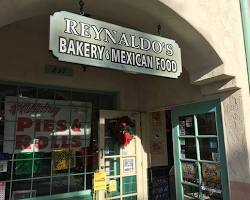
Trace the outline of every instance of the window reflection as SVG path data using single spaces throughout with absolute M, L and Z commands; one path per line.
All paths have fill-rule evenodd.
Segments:
M 181 158 L 196 159 L 197 159 L 196 147 L 195 140 L 194 138 L 182 138 L 180 139 L 181 151 Z
M 219 157 L 218 146 L 217 138 L 201 138 L 199 139 L 200 145 L 200 154 L 201 160 L 206 160 L 217 161 L 217 162 L 219 161 Z
M 195 135 L 194 123 L 194 119 L 193 115 L 187 115 L 189 116 L 185 116 L 179 117 L 179 131 L 180 135 Z
M 39 196 L 75 191 L 92 188 L 92 174 L 98 167 L 97 147 L 99 110 L 104 108 L 108 110 L 114 109 L 115 101 L 114 95 L 110 93 L 104 94 L 88 92 L 72 92 L 72 90 L 65 91 L 46 88 L 23 87 L 0 85 L 0 170 L 0 181 L 6 182 L 5 199 L 9 199 L 9 195 L 16 194 L 21 198 L 23 196 L 27 198 L 34 195 Z
M 106 159 L 105 160 L 105 171 L 108 177 L 109 176 L 115 176 L 120 174 L 120 159 L 118 158 L 108 158 Z
M 222 196 L 221 177 L 221 172 L 220 165 L 218 164 L 206 163 L 202 163 L 202 186 L 201 188 L 203 193 L 207 198 L 205 199 L 223 199 Z
M 47 183 L 50 183 L 50 179 L 35 179 L 34 181 L 33 179 L 33 184 L 32 188 L 33 186 L 32 190 L 35 191 L 36 191 L 36 196 L 42 196 L 49 195 L 50 193 L 50 184 Z
M 66 176 L 63 176 L 59 177 L 54 177 L 52 180 L 52 194 L 66 193 L 68 190 L 68 177 Z
M 120 149 L 118 145 L 118 143 L 117 145 L 113 138 L 105 138 L 105 150 L 104 148 L 105 155 L 119 155 L 120 153 Z
M 183 184 L 183 189 L 185 197 L 184 199 L 187 200 L 196 200 L 196 199 L 198 200 L 200 196 L 199 193 L 199 188 L 197 187 L 195 187 Z
M 193 183 L 198 183 L 198 178 L 199 180 L 198 173 L 198 168 L 197 163 L 193 162 L 183 162 L 181 163 L 182 169 L 182 173 L 183 181 L 185 181 Z
M 197 117 L 198 127 L 198 131 L 199 135 L 215 135 L 217 134 L 216 129 L 215 113 L 213 112 L 208 112 L 210 113 L 198 114 Z

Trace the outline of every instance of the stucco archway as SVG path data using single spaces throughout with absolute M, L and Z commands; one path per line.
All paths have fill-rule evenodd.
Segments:
M 162 28 L 161 35 L 176 40 L 179 44 L 182 50 L 183 67 L 189 72 L 191 85 L 192 84 L 202 85 L 203 93 L 211 93 L 222 90 L 235 88 L 235 83 L 230 81 L 232 77 L 231 75 L 225 72 L 222 60 L 215 50 L 210 44 L 207 38 L 203 37 L 198 28 L 202 29 L 202 27 L 194 27 L 188 23 L 183 15 L 181 16 L 175 11 L 179 10 L 180 2 L 177 1 L 176 3 L 156 0 L 152 1 L 146 0 L 131 1 L 119 0 L 121 1 L 109 0 L 104 2 L 95 0 L 90 1 L 85 1 L 85 12 L 90 13 L 93 18 L 100 19 L 117 24 L 147 32 L 154 34 L 157 34 L 157 25 L 161 24 Z M 79 9 L 78 0 L 73 0 L 69 1 L 65 0 L 58 1 L 54 0 L 46 0 L 42 1 L 34 0 L 26 0 L 25 3 L 17 0 L 8 1 L 2 0 L 0 3 L 0 27 L 22 20 L 42 15 L 47 15 L 59 10 L 65 10 L 78 13 Z M 207 89 L 207 83 L 216 82 L 211 91 L 211 86 Z

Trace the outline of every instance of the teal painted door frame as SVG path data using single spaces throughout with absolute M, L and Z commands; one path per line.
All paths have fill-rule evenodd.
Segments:
M 229 200 L 228 177 L 226 159 L 225 153 L 224 138 L 222 121 L 220 103 L 219 99 L 213 101 L 196 103 L 180 106 L 173 108 L 171 112 L 173 131 L 173 146 L 174 150 L 175 170 L 176 192 L 176 196 L 177 200 L 184 200 L 184 193 L 182 183 L 182 177 L 181 154 L 179 121 L 179 116 L 186 116 L 190 115 L 194 116 L 194 122 L 196 128 L 195 132 L 198 132 L 197 125 L 197 120 L 196 115 L 199 114 L 214 112 L 215 114 L 216 128 L 218 144 L 218 148 L 220 155 L 220 159 L 221 179 L 223 198 L 225 200 Z M 199 143 L 196 142 L 197 158 L 199 158 L 198 154 L 200 153 L 199 147 Z M 199 191 L 201 186 L 201 169 L 199 169 Z M 199 159 L 198 162 L 198 169 L 201 165 Z
M 243 32 L 245 45 L 246 59 L 247 63 L 248 75 L 249 85 L 250 83 L 250 9 L 250 1 L 246 0 L 240 0 L 241 11 L 242 19 Z

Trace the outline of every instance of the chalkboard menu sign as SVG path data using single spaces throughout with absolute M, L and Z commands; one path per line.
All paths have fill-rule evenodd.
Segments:
M 149 185 L 148 183 L 149 189 L 149 200 L 170 200 L 170 193 L 169 174 L 169 167 L 167 166 L 161 166 L 157 167 L 153 167 L 148 169 Z
M 169 200 L 169 181 L 168 177 L 164 176 L 155 176 L 157 177 L 153 177 L 152 182 L 152 199 L 157 200 Z

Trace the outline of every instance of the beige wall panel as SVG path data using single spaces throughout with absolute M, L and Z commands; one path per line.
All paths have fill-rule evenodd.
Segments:
M 229 178 L 232 181 L 236 181 L 249 183 L 250 177 L 249 168 L 249 160 L 247 148 L 247 136 L 245 128 L 243 113 L 243 106 L 241 92 L 239 91 L 232 94 L 228 94 L 222 101 L 222 111 L 224 127 L 224 136 L 227 159 Z

